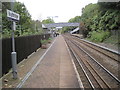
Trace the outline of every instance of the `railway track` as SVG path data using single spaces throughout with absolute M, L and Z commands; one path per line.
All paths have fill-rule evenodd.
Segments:
M 71 40 L 75 42 L 80 46 L 93 57 L 107 69 L 117 77 L 119 77 L 120 76 L 120 72 L 119 74 L 120 70 L 119 69 L 120 63 L 119 56 L 120 58 L 120 53 L 110 50 L 106 48 L 90 42 L 73 36 L 72 37 L 69 35 L 68 35 Z
M 80 43 L 82 43 L 87 46 L 95 50 L 108 57 L 112 59 L 113 60 L 118 61 L 116 62 L 120 63 L 120 59 L 119 61 L 118 56 L 120 56 L 120 53 L 107 48 L 101 46 L 96 44 L 83 39 L 79 39 L 79 37 L 76 37 L 72 35 L 73 39 L 74 39 Z
M 89 88 L 96 89 L 96 88 L 101 89 L 108 88 L 106 89 L 118 88 L 119 83 L 120 85 L 120 80 L 102 65 L 88 53 L 81 47 L 80 46 L 78 43 L 73 40 L 68 36 L 64 36 L 66 42 L 70 50 L 72 55 L 77 69 L 80 77 L 83 84 L 84 89 L 85 88 Z

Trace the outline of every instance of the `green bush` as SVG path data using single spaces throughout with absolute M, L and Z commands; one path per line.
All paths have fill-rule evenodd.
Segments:
M 98 30 L 100 31 L 95 31 L 89 32 L 90 40 L 94 42 L 103 42 L 106 38 L 110 36 L 110 32 L 108 31 Z
M 46 40 L 41 40 L 41 43 L 44 44 L 48 41 Z
M 120 45 L 120 37 L 117 35 L 111 35 L 110 37 L 104 40 L 104 43 L 110 43 L 116 45 Z
M 43 44 L 49 43 L 47 42 L 53 39 L 52 38 L 48 38 L 50 39 L 44 40 L 39 41 Z

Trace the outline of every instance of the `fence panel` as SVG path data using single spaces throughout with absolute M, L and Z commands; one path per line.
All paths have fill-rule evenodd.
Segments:
M 22 60 L 28 57 L 28 56 L 39 48 L 41 47 L 41 40 L 46 39 L 47 39 L 51 36 L 48 34 L 44 34 L 46 35 L 37 35 L 27 36 L 19 37 L 15 38 L 15 49 L 17 53 L 17 63 L 21 62 Z M 4 38 L 6 39 L 2 39 L 2 75 L 6 74 L 12 67 L 11 60 L 12 44 L 11 45 L 12 41 L 11 38 Z

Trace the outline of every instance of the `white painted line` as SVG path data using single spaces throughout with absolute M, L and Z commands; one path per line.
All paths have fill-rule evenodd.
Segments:
M 73 66 L 78 80 L 79 86 L 82 90 L 84 90 L 83 84 L 78 73 L 77 69 L 75 65 L 72 57 L 69 49 L 65 41 L 65 44 L 69 53 Z
M 57 40 L 55 39 L 48 49 L 46 51 L 42 56 L 32 68 L 26 75 L 23 79 L 17 86 L 16 88 L 21 88 L 26 81 L 33 72 L 38 65 L 40 63 L 47 53 L 51 48 L 55 42 Z

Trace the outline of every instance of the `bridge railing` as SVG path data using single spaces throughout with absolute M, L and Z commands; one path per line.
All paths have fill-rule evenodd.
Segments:
M 52 23 L 50 24 L 45 24 L 41 25 L 47 28 L 55 27 L 59 27 L 72 26 L 79 26 L 81 24 L 79 23 Z

